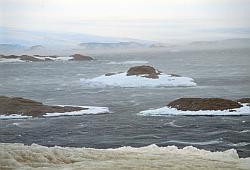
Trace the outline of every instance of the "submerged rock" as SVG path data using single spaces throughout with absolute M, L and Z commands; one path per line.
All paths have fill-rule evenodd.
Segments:
M 135 75 L 144 77 L 149 78 L 156 79 L 160 78 L 158 76 L 161 72 L 154 68 L 150 66 L 148 66 L 142 65 L 144 66 L 139 66 L 131 67 L 127 72 L 127 76 L 130 76 Z
M 93 58 L 92 57 L 79 54 L 76 54 L 69 56 L 74 58 L 70 59 L 72 61 L 86 61 L 93 60 Z
M 23 98 L 17 97 L 12 97 L 0 96 L 0 115 L 9 115 L 16 114 L 20 115 L 36 117 L 40 117 L 46 114 L 47 113 L 60 113 L 76 111 L 85 110 L 87 109 L 81 107 L 61 106 L 51 106 L 45 105 L 40 102 L 35 101 Z
M 173 108 L 184 111 L 190 111 L 209 110 L 225 110 L 238 108 L 242 107 L 242 105 L 235 101 L 230 100 L 226 99 L 216 98 L 181 98 L 171 102 L 166 106 Z

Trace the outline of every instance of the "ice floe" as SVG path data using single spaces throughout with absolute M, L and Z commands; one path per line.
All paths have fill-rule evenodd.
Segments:
M 85 148 L 61 147 L 57 146 L 53 147 L 47 147 L 35 144 L 29 146 L 21 144 L 0 143 L 0 169 L 66 169 L 81 169 L 85 170 L 108 169 L 119 169 L 123 170 L 131 169 L 135 170 L 140 169 L 156 170 L 165 169 L 179 169 L 196 170 L 205 169 L 210 170 L 219 169 L 223 170 L 224 169 L 236 169 L 247 170 L 250 166 L 250 158 L 239 158 L 236 150 L 234 149 L 227 150 L 223 152 L 213 152 L 196 148 L 192 146 L 189 146 L 179 149 L 175 146 L 159 147 L 155 145 L 152 145 L 144 147 L 136 148 L 128 146 L 115 149 L 99 149 Z
M 163 116 L 174 115 L 179 116 L 177 115 L 186 116 L 237 116 L 250 115 L 250 106 L 247 105 L 249 104 L 242 104 L 243 106 L 239 108 L 224 110 L 209 110 L 191 111 L 187 111 L 177 110 L 176 108 L 172 108 L 167 106 L 161 108 L 142 111 L 138 113 L 139 115 L 148 116 Z
M 129 87 L 155 87 L 159 86 L 161 87 L 182 86 L 196 86 L 196 84 L 192 78 L 186 77 L 177 77 L 161 73 L 158 79 L 154 79 L 148 78 L 141 76 L 135 76 L 137 75 L 131 76 L 127 76 L 127 73 L 118 73 L 120 74 L 115 74 L 108 76 L 104 75 L 90 79 L 88 79 L 82 78 L 81 80 L 82 84 L 89 86 L 95 86 L 93 87 L 99 86 L 103 87 L 104 86 L 108 86 Z

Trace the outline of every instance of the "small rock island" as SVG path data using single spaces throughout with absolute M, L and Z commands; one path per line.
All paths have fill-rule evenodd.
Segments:
M 0 61 L 7 61 L 14 62 L 12 61 L 19 62 L 17 61 L 26 62 L 39 62 L 56 61 L 61 61 L 59 60 L 66 61 L 88 61 L 95 60 L 92 57 L 80 54 L 76 54 L 68 56 L 64 56 L 50 55 L 39 55 L 35 54 L 37 55 L 0 55 Z
M 0 96 L 0 115 L 11 115 L 15 114 L 24 116 L 41 117 L 47 113 L 60 113 L 77 111 L 89 109 L 87 108 L 78 107 L 64 106 L 53 106 L 45 105 L 40 102 L 19 97 L 12 97 Z
M 169 103 L 167 106 L 172 108 L 176 108 L 178 110 L 187 111 L 191 111 L 208 110 L 225 110 L 238 108 L 242 107 L 242 105 L 236 101 L 228 100 L 229 99 L 215 98 L 180 98 Z

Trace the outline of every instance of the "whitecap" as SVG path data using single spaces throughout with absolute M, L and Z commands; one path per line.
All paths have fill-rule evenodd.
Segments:
M 168 141 L 163 142 L 166 143 L 175 143 L 176 145 L 176 143 L 180 144 L 191 145 L 199 145 L 197 146 L 209 145 L 218 144 L 222 142 L 221 140 L 215 140 L 200 142 L 190 142 L 184 141 L 174 140 L 170 140 Z
M 158 79 L 153 79 L 135 75 L 133 76 L 127 76 L 126 73 L 118 73 L 120 74 L 116 74 L 108 76 L 103 75 L 95 78 L 89 79 L 84 79 L 86 78 L 81 79 L 81 83 L 85 85 L 85 86 L 100 87 L 110 86 L 125 87 L 173 87 L 177 86 L 182 87 L 192 86 L 196 86 L 196 84 L 192 78 L 186 77 L 175 77 L 170 75 L 164 74 L 160 74 Z
M 250 145 L 250 143 L 248 142 L 238 142 L 240 143 L 235 143 L 229 144 L 227 145 L 234 147 L 243 147 L 249 145 Z
M 112 65 L 119 64 L 146 64 L 150 62 L 147 61 L 124 61 L 120 62 L 110 62 L 106 64 L 114 64 Z
M 167 106 L 161 108 L 148 110 L 142 111 L 138 113 L 138 115 L 149 116 L 165 116 L 169 115 L 190 116 L 237 116 L 250 115 L 250 107 L 246 104 L 241 104 L 243 105 L 242 107 L 233 109 L 235 111 L 232 111 L 232 109 L 224 110 L 209 110 L 191 111 L 185 111 L 177 110 L 176 108 L 172 108 Z

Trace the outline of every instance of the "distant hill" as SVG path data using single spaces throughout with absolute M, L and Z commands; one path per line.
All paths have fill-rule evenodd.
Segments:
M 14 52 L 22 50 L 26 50 L 28 47 L 22 45 L 16 44 L 0 44 L 0 52 L 12 52 L 13 51 Z
M 81 43 L 78 45 L 82 48 L 89 49 L 104 49 L 121 48 L 138 48 L 149 47 L 147 46 L 149 45 L 135 42 L 123 42 L 103 43 L 95 42 L 92 42 L 88 43 Z
M 126 42 L 134 42 L 132 43 L 128 43 L 132 45 L 130 46 L 140 45 L 135 43 L 147 44 L 151 44 L 154 42 L 144 40 L 140 40 L 127 38 L 112 37 L 95 35 L 80 33 L 56 32 L 52 32 L 46 31 L 47 32 L 37 31 L 31 31 L 15 30 L 11 29 L 1 28 L 1 35 L 0 44 L 19 44 L 21 45 L 30 47 L 38 44 L 45 47 L 54 48 L 70 49 L 79 47 L 79 44 L 86 43 L 90 43 L 89 46 L 93 46 L 94 44 L 92 43 L 109 43 L 112 47 L 112 43 L 117 44 L 115 43 Z M 126 44 L 121 43 L 121 46 Z

